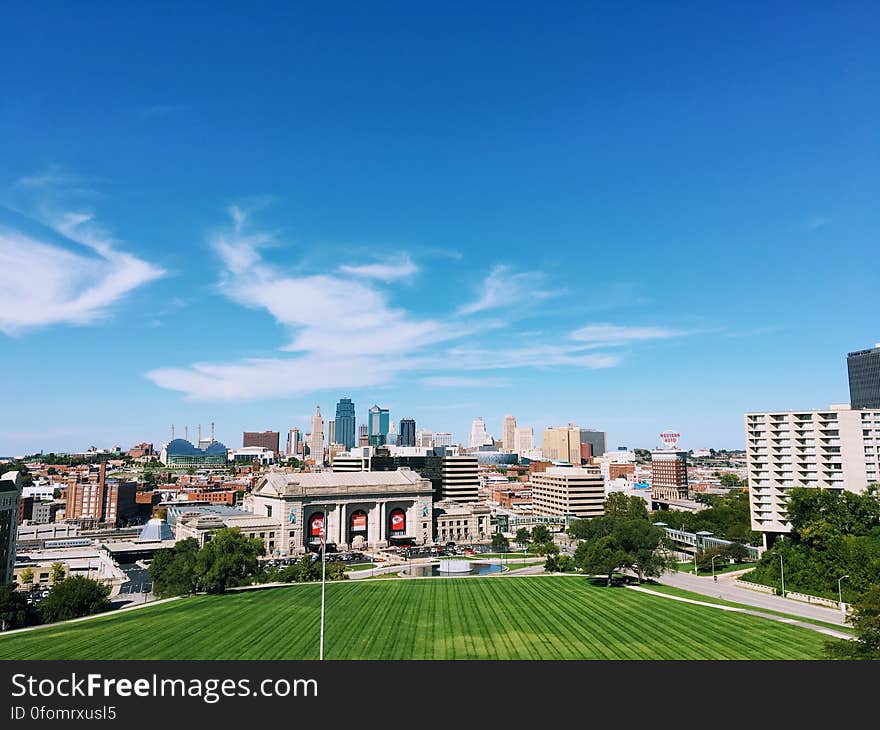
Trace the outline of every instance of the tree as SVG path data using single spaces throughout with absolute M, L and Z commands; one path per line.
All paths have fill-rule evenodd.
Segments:
M 867 591 L 859 595 L 853 602 L 851 606 L 851 623 L 857 639 L 826 642 L 825 647 L 826 654 L 831 658 L 846 659 L 867 659 L 876 660 L 880 659 L 880 585 L 874 585 Z
M 50 581 L 53 586 L 59 583 L 65 579 L 66 571 L 66 565 L 61 562 L 56 562 L 51 565 Z
M 738 564 L 743 562 L 749 558 L 749 552 L 743 544 L 738 542 L 733 542 L 725 548 L 726 557 Z
M 14 584 L 8 585 L 0 585 L 0 631 L 4 631 L 23 627 L 28 625 L 33 621 L 25 596 L 16 590 Z
M 40 611 L 44 620 L 48 622 L 60 621 L 95 614 L 108 610 L 112 606 L 108 598 L 111 588 L 96 581 L 80 576 L 72 576 L 64 579 L 53 586 L 48 595 L 40 605 Z
M 552 534 L 546 525 L 541 524 L 534 526 L 531 532 L 531 540 L 536 543 L 546 543 L 552 541 Z
M 730 488 L 736 488 L 745 486 L 745 482 L 733 473 L 721 473 L 719 477 L 720 483 L 722 486 Z
M 548 555 L 545 561 L 544 568 L 545 572 L 550 572 L 550 573 L 558 571 L 558 561 L 556 555 L 550 554 L 552 555 Z
M 495 532 L 492 537 L 492 548 L 497 552 L 505 552 L 509 550 L 509 540 L 502 532 Z
M 159 550 L 155 555 L 149 567 L 149 575 L 153 585 L 153 592 L 161 598 L 186 594 L 195 592 L 197 586 L 195 570 L 196 558 L 199 550 L 198 543 L 194 538 L 187 538 L 176 543 L 173 547 Z
M 26 567 L 25 569 L 21 571 L 19 577 L 23 586 L 31 587 L 34 579 L 34 571 L 30 567 Z
M 604 515 L 613 517 L 636 518 L 647 519 L 648 515 L 646 501 L 639 496 L 628 496 L 622 492 L 614 492 L 607 497 L 604 503 Z
M 229 587 L 246 584 L 248 580 L 254 576 L 258 567 L 258 557 L 266 553 L 262 540 L 258 538 L 249 538 L 242 534 L 239 528 L 224 528 L 217 531 L 196 555 L 195 572 L 198 587 L 209 593 L 223 593 Z
M 613 573 L 626 565 L 630 561 L 627 553 L 620 545 L 615 537 L 610 534 L 588 542 L 582 542 L 575 551 L 574 563 L 584 572 L 593 575 L 607 575 L 607 586 L 612 584 Z
M 727 547 L 717 546 L 713 546 L 697 552 L 695 558 L 698 571 L 708 572 L 712 570 L 713 556 L 715 559 L 715 565 L 719 567 L 728 560 Z
M 528 543 L 530 539 L 530 534 L 527 528 L 521 527 L 516 531 L 515 539 L 518 544 L 522 546 Z

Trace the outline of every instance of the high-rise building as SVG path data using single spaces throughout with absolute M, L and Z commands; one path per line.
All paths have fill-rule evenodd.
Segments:
M 793 487 L 823 488 L 861 492 L 869 485 L 880 481 L 880 409 L 854 409 L 848 404 L 839 404 L 822 411 L 755 412 L 744 415 L 751 521 L 752 529 L 764 533 L 766 545 L 779 534 L 789 533 L 792 529 L 786 518 L 787 490 Z
M 566 462 L 572 465 L 580 465 L 581 461 L 580 440 L 580 429 L 570 422 L 568 426 L 546 428 L 543 433 L 541 449 L 543 457 L 549 460 Z
M 532 506 L 536 514 L 550 516 L 573 515 L 578 518 L 587 518 L 600 516 L 604 513 L 605 485 L 603 478 L 598 467 L 548 467 L 545 471 L 534 473 L 531 478 L 532 484 Z
M 369 446 L 369 439 L 368 424 L 361 424 L 358 428 L 358 441 L 357 446 L 360 447 Z
M 389 419 L 389 428 L 386 440 L 386 445 L 398 445 L 398 435 L 396 431 L 395 423 Z
M 400 422 L 398 445 L 401 446 L 416 446 L 416 423 L 414 419 L 410 418 L 403 418 Z
M 416 446 L 421 447 L 432 447 L 434 444 L 434 436 L 432 430 L 419 429 L 416 434 Z
M 336 424 L 335 420 L 329 420 L 327 423 L 328 447 L 336 443 L 337 443 L 336 436 Z
M 493 444 L 493 438 L 487 433 L 484 419 L 481 417 L 473 419 L 469 441 L 469 448 L 478 448 L 481 446 Z
M 8 471 L 0 477 L 0 584 L 4 585 L 12 582 L 16 551 L 15 546 L 19 519 L 20 503 L 23 481 L 20 471 Z
M 513 451 L 519 454 L 534 449 L 534 435 L 533 428 L 529 427 L 519 427 L 515 429 L 514 438 L 514 446 Z
M 515 442 L 516 420 L 514 416 L 510 415 L 506 415 L 503 420 L 502 434 L 503 444 L 503 450 L 507 452 L 515 452 Z
M 369 409 L 368 416 L 368 429 L 369 445 L 373 446 L 386 445 L 390 428 L 390 417 L 389 410 L 375 405 Z
M 652 496 L 656 499 L 663 500 L 683 500 L 688 498 L 687 452 L 672 448 L 652 450 L 651 483 Z
M 357 445 L 356 434 L 356 423 L 355 406 L 350 398 L 341 398 L 337 404 L 335 417 L 336 425 L 336 436 L 338 443 L 343 444 L 346 449 L 350 449 Z
M 437 432 L 433 434 L 433 445 L 437 447 L 449 447 L 454 445 L 452 432 Z
M 855 409 L 880 409 L 880 342 L 871 349 L 848 353 L 847 360 L 851 407 Z
M 314 464 L 321 466 L 324 460 L 324 423 L 319 406 L 316 406 L 316 410 L 311 419 L 311 430 L 308 444 L 310 453 L 310 457 Z
M 76 519 L 92 527 L 101 524 L 117 525 L 125 523 L 137 514 L 136 493 L 137 482 L 131 481 L 120 481 L 106 478 L 106 462 L 101 462 L 97 482 L 92 481 L 86 482 L 70 479 L 66 488 L 66 496 L 65 519 Z
M 606 450 L 606 433 L 592 429 L 580 429 L 580 441 L 581 445 L 589 445 L 591 449 L 590 452 L 590 457 L 597 457 L 603 455 Z M 582 458 L 585 452 L 582 448 Z
M 263 432 L 243 432 L 242 448 L 253 447 L 259 447 L 273 451 L 277 458 L 280 446 L 280 436 L 279 432 L 271 431 L 265 431 Z
M 300 430 L 295 427 L 290 429 L 288 433 L 286 453 L 288 458 L 294 458 L 301 453 L 301 446 L 302 442 Z

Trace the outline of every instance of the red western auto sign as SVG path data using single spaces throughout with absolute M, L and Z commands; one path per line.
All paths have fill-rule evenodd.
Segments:
M 365 531 L 367 528 L 367 516 L 365 512 L 355 512 L 351 517 L 351 531 Z

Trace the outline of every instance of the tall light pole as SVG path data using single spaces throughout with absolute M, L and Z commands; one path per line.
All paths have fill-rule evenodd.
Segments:
M 841 584 L 843 579 L 849 578 L 848 574 L 839 578 L 838 581 L 839 607 L 842 611 L 843 607 L 842 597 Z
M 325 597 L 326 569 L 326 538 L 327 528 L 327 506 L 324 504 L 324 512 L 322 516 L 322 526 L 320 535 L 321 541 L 322 563 L 321 609 L 320 622 L 320 637 L 319 660 L 323 660 L 324 656 Z
M 715 574 L 714 561 L 719 557 L 717 554 L 712 556 L 711 561 L 712 571 L 713 581 L 717 579 Z
M 781 594 L 784 599 L 785 596 L 784 572 L 783 559 L 781 553 L 779 557 L 780 561 L 781 585 Z

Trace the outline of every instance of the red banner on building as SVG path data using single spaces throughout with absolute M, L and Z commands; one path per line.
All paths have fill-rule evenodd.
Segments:
M 322 536 L 324 527 L 324 517 L 322 513 L 315 513 L 310 519 L 310 535 L 314 537 L 318 537 Z
M 390 527 L 392 532 L 401 532 L 405 530 L 406 521 L 404 511 L 397 509 L 390 514 Z

